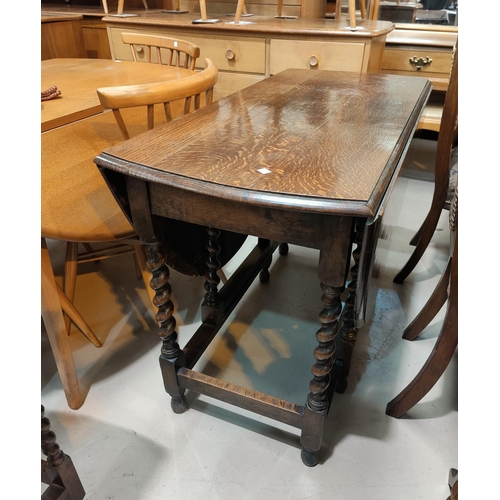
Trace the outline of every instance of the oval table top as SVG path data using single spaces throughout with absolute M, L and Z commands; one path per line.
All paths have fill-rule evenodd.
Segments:
M 105 111 L 101 106 L 95 89 L 106 86 L 151 83 L 179 78 L 193 74 L 191 70 L 148 63 L 126 62 L 92 59 L 52 59 L 42 61 L 42 90 L 55 85 L 63 92 L 59 98 L 42 102 L 41 167 L 41 231 L 43 237 L 68 241 L 88 242 L 111 241 L 134 236 L 134 231 L 107 186 L 101 174 L 93 161 L 94 157 L 110 146 L 124 141 L 111 111 Z M 134 135 L 146 130 L 146 107 L 124 110 L 124 116 Z M 158 121 L 164 121 L 165 117 L 158 114 Z
M 96 89 L 102 87 L 154 83 L 171 80 L 191 75 L 192 71 L 187 69 L 149 63 L 140 63 L 129 61 L 118 61 L 104 59 L 58 58 L 41 61 L 41 90 L 43 91 L 55 85 L 62 92 L 59 98 L 41 102 L 41 128 L 42 132 L 103 112 L 104 108 L 100 105 Z

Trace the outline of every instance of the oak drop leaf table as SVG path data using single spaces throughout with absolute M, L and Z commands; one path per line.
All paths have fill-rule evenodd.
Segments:
M 160 363 L 165 388 L 172 399 L 172 408 L 177 414 L 187 410 L 186 389 L 218 399 L 301 429 L 302 461 L 309 466 L 317 465 L 325 420 L 334 391 L 344 391 L 357 327 L 364 319 L 371 261 L 379 223 L 431 87 L 428 79 L 403 76 L 289 69 L 210 105 L 201 110 L 104 151 L 95 160 L 108 185 L 146 247 L 155 297 L 161 345 Z M 199 373 L 192 369 L 255 278 L 267 281 L 273 252 L 287 253 L 287 243 L 319 249 L 318 276 L 322 293 L 316 346 L 308 397 L 303 406 Z M 207 227 L 205 291 L 201 325 L 182 350 L 178 343 L 163 242 L 176 227 L 176 220 Z M 224 230 L 258 237 L 258 243 L 224 286 L 218 290 L 218 234 Z M 349 297 L 343 305 L 341 295 L 347 287 Z M 349 270 L 352 256 L 356 264 Z M 346 285 L 350 270 L 352 281 Z

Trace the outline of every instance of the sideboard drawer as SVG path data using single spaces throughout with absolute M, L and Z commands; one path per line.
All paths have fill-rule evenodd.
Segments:
M 438 78 L 450 78 L 452 51 L 448 49 L 431 48 L 430 50 L 423 47 L 416 47 L 392 48 L 386 44 L 382 59 L 381 73 L 385 73 L 420 76 L 431 79 Z M 409 61 L 415 57 L 417 60 L 420 58 L 425 61 L 428 57 L 431 62 L 423 67 L 419 70 L 413 65 Z
M 308 41 L 277 39 L 270 40 L 270 74 L 272 75 L 289 68 L 304 69 L 315 69 L 348 71 L 361 72 L 363 65 L 363 60 L 365 53 L 365 43 L 326 42 L 318 41 Z
M 218 100 L 231 94 L 265 79 L 265 75 L 258 75 L 228 72 L 219 72 L 217 83 L 214 90 L 214 100 Z
M 201 70 L 204 66 L 204 59 L 208 58 L 212 60 L 220 71 L 225 71 L 260 74 L 265 75 L 265 57 L 266 47 L 265 38 L 249 37 L 216 36 L 193 34 L 189 33 L 154 29 L 148 28 L 146 32 L 150 34 L 176 37 L 196 44 L 201 48 L 201 54 L 197 61 L 197 68 Z M 122 32 L 132 32 L 141 33 L 141 30 L 130 30 L 111 28 L 109 34 L 114 50 L 114 59 L 127 60 L 132 60 L 130 49 L 128 45 L 123 44 L 121 37 Z

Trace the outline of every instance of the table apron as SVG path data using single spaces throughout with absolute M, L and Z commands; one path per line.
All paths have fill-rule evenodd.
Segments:
M 165 185 L 149 184 L 149 192 L 151 213 L 155 215 L 234 232 L 297 245 L 311 248 L 322 249 L 327 236 L 333 239 L 343 233 L 343 226 L 352 224 L 353 217 L 326 214 L 310 213 L 277 208 L 261 207 L 231 200 L 226 200 L 192 192 L 188 192 Z

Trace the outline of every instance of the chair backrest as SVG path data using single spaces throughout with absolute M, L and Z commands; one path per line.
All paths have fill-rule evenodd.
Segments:
M 122 42 L 130 45 L 133 60 L 136 62 L 142 58 L 145 62 L 163 64 L 194 70 L 197 58 L 200 56 L 200 48 L 196 45 L 187 41 L 168 37 L 136 33 L 122 33 Z
M 120 109 L 147 106 L 148 131 L 154 127 L 154 105 L 163 104 L 167 123 L 175 117 L 172 111 L 172 103 L 177 102 L 181 103 L 180 115 L 184 115 L 203 106 L 211 103 L 213 99 L 213 88 L 217 81 L 218 75 L 218 69 L 210 59 L 205 59 L 206 68 L 202 71 L 189 76 L 165 82 L 148 84 L 110 87 L 96 89 L 102 107 L 113 110 L 114 115 L 125 140 L 130 137 Z
M 452 55 L 452 64 L 448 89 L 446 93 L 437 144 L 435 166 L 435 192 L 434 196 L 446 199 L 450 186 L 450 169 L 452 165 L 451 159 L 453 147 L 456 141 L 458 132 L 458 41 Z

